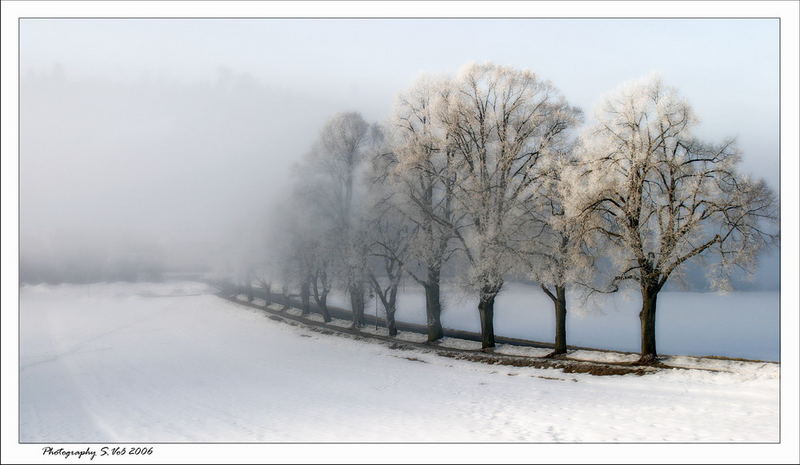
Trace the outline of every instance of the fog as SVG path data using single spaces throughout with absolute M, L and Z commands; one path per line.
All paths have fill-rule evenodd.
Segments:
M 253 230 L 252 219 L 264 216 L 271 201 L 286 195 L 284 181 L 289 165 L 304 148 L 303 141 L 338 106 L 331 102 L 266 86 L 246 76 L 222 70 L 216 81 L 183 83 L 161 78 L 124 83 L 98 78 L 69 79 L 57 68 L 50 72 L 28 75 L 24 80 L 21 143 L 21 209 L 23 261 L 45 262 L 64 258 L 78 263 L 111 260 L 111 268 L 125 261 L 156 260 L 176 268 L 206 268 Z
M 779 175 L 778 126 L 778 22 L 772 20 L 119 20 L 22 20 L 20 25 L 20 203 L 22 280 L 27 281 L 81 281 L 152 278 L 164 271 L 204 271 L 227 267 L 253 248 L 242 246 L 265 241 L 262 225 L 269 222 L 270 206 L 288 197 L 291 166 L 306 152 L 328 117 L 342 111 L 360 111 L 368 121 L 385 121 L 396 96 L 422 72 L 453 73 L 466 62 L 487 60 L 533 70 L 556 84 L 571 103 L 589 112 L 598 98 L 621 82 L 657 70 L 690 101 L 703 121 L 700 136 L 716 141 L 735 135 L 743 154 L 743 169 L 777 188 Z M 777 253 L 771 253 L 761 266 L 756 287 L 777 287 Z

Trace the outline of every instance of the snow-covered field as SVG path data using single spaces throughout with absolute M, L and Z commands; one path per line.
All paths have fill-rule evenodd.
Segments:
M 660 354 L 715 355 L 760 360 L 779 361 L 779 292 L 733 292 L 728 294 L 666 291 L 658 295 L 657 340 Z M 640 324 L 638 316 L 642 299 L 636 291 L 597 297 L 585 306 L 579 297 L 570 295 L 567 324 L 568 344 L 634 352 L 640 349 Z M 538 287 L 509 282 L 495 303 L 495 330 L 498 335 L 552 342 L 554 327 L 553 303 Z M 445 293 L 442 320 L 447 328 L 480 331 L 476 298 L 465 296 L 461 290 L 450 288 Z M 397 320 L 425 324 L 425 301 L 423 289 L 409 285 L 398 297 Z M 349 308 L 349 301 L 345 295 L 335 293 L 330 296 L 331 304 Z M 369 311 L 374 312 L 376 303 L 370 302 Z
M 321 334 L 271 320 L 261 312 L 216 298 L 203 284 L 185 283 L 24 286 L 21 293 L 20 427 L 22 441 L 63 442 L 264 441 L 778 441 L 778 364 L 711 361 L 712 365 L 727 372 L 668 370 L 653 374 L 599 377 L 563 373 L 557 370 L 494 366 L 445 358 L 423 352 L 392 350 L 380 344 Z

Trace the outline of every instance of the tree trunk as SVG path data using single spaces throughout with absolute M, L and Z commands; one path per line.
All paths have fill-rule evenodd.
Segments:
M 436 341 L 444 337 L 441 321 L 440 279 L 440 273 L 438 269 L 433 268 L 429 268 L 428 273 L 427 282 L 425 286 L 426 298 L 426 312 L 427 316 L 428 342 Z
M 658 289 L 653 286 L 646 286 L 642 288 L 642 309 L 640 313 L 641 331 L 641 350 L 639 364 L 653 364 L 657 362 L 656 338 L 656 310 Z
M 265 306 L 269 306 L 271 303 L 271 285 L 267 285 L 266 287 L 265 285 Z
M 397 335 L 397 330 L 395 316 L 395 308 L 388 309 L 387 307 L 386 312 L 386 316 L 388 332 L 389 336 L 393 337 Z
M 327 293 L 325 293 L 320 296 L 318 303 L 318 306 L 325 322 L 327 323 L 331 321 L 331 317 L 327 305 Z
M 567 308 L 565 286 L 556 286 L 556 301 L 554 302 L 556 327 L 554 350 L 552 355 L 559 355 L 567 353 L 566 333 L 566 320 Z
M 301 303 L 302 301 L 301 310 L 303 315 L 309 314 L 310 308 L 310 283 L 308 279 L 307 279 L 302 282 L 301 287 Z
M 364 292 L 363 285 L 355 284 L 350 286 L 349 290 L 350 294 L 352 313 L 353 322 L 352 326 L 355 328 L 359 328 L 364 326 Z
M 493 310 L 496 293 L 488 290 L 482 290 L 478 307 L 481 325 L 481 340 L 483 349 L 491 348 L 495 347 L 495 341 L 493 325 Z

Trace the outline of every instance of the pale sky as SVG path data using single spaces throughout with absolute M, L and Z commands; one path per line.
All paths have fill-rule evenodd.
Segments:
M 554 83 L 571 103 L 590 112 L 597 99 L 623 82 L 657 71 L 667 84 L 677 87 L 703 121 L 697 135 L 714 143 L 735 135 L 743 154 L 743 169 L 778 187 L 779 36 L 777 20 L 478 20 L 254 20 L 25 20 L 21 21 L 21 175 L 23 246 L 45 243 L 52 250 L 62 244 L 54 237 L 90 238 L 89 231 L 150 237 L 169 249 L 192 233 L 201 242 L 224 236 L 232 224 L 247 222 L 245 212 L 265 208 L 267 200 L 283 194 L 289 167 L 308 147 L 326 118 L 339 111 L 356 110 L 375 122 L 386 118 L 396 95 L 423 72 L 453 73 L 469 61 L 487 61 L 530 69 Z

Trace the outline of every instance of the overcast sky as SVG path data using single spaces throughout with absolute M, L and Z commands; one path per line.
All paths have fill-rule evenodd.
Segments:
M 778 20 L 103 20 L 25 20 L 21 21 L 21 135 L 22 253 L 52 254 L 71 248 L 85 250 L 135 243 L 185 257 L 195 255 L 198 247 L 213 248 L 230 239 L 230 232 L 249 222 L 248 213 L 262 217 L 270 200 L 284 195 L 289 165 L 306 150 L 324 121 L 335 112 L 355 109 L 376 122 L 387 117 L 395 96 L 423 72 L 452 73 L 469 61 L 489 61 L 533 70 L 556 85 L 572 103 L 589 112 L 599 97 L 624 81 L 657 71 L 690 101 L 703 122 L 697 134 L 714 142 L 735 135 L 743 154 L 743 168 L 778 188 Z

